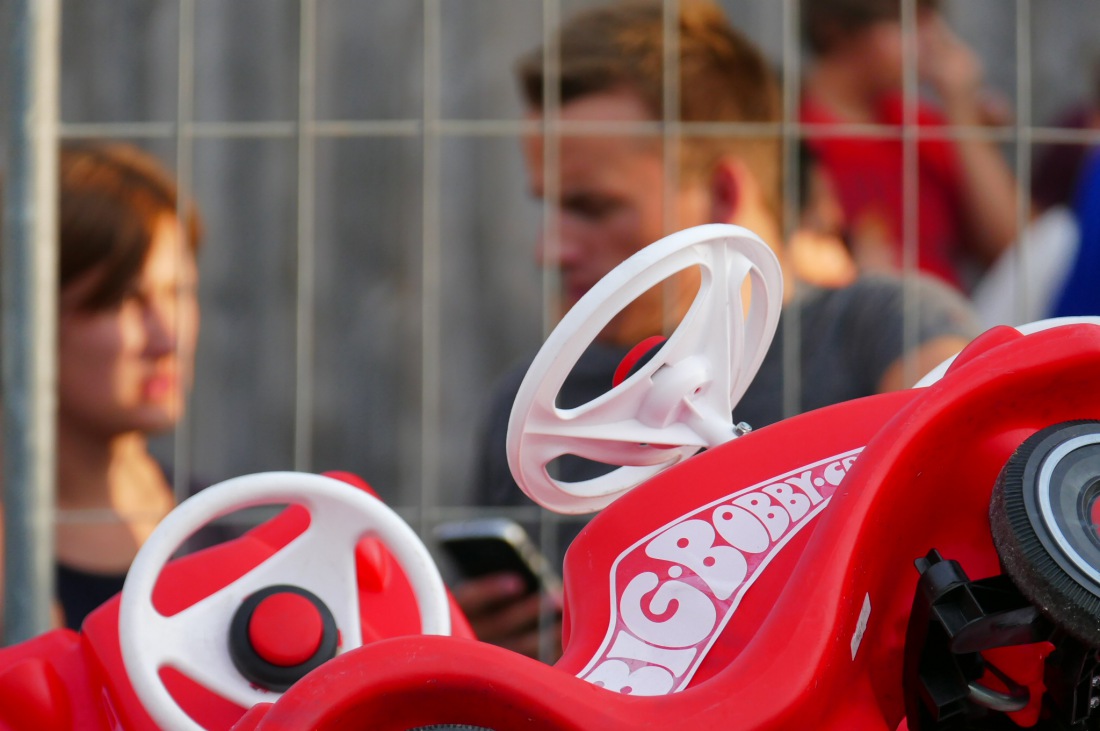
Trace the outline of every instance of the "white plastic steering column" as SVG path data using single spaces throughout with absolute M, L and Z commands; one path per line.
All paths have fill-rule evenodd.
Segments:
M 119 620 L 120 645 L 128 679 L 151 717 L 164 729 L 202 730 L 179 706 L 160 680 L 160 670 L 170 666 L 213 692 L 247 708 L 264 701 L 275 701 L 281 694 L 254 687 L 235 667 L 229 652 L 229 626 L 236 611 L 247 597 L 268 586 L 289 584 L 308 590 L 321 599 L 332 613 L 342 640 L 340 653 L 362 645 L 355 557 L 356 544 L 367 535 L 378 536 L 406 574 L 417 601 L 424 634 L 450 634 L 450 613 L 447 593 L 433 559 L 414 531 L 384 503 L 352 485 L 321 475 L 290 472 L 268 472 L 231 479 L 206 489 L 182 503 L 163 520 L 137 554 L 122 590 Z M 163 615 L 153 606 L 153 589 L 167 562 L 184 541 L 205 524 L 242 508 L 296 503 L 308 509 L 310 522 L 306 530 L 262 563 L 228 585 L 172 616 Z
M 511 411 L 507 440 L 508 463 L 520 488 L 540 505 L 560 513 L 573 514 L 597 511 L 656 473 L 706 447 L 716 446 L 738 436 L 730 413 L 757 372 L 775 333 L 782 304 L 782 272 L 772 249 L 749 230 L 734 225 L 710 224 L 677 232 L 637 252 L 610 272 L 580 299 L 549 336 L 525 376 Z M 701 272 L 700 288 L 682 321 L 654 357 L 616 387 L 591 402 L 575 408 L 558 408 L 555 402 L 562 385 L 587 348 L 612 319 L 646 291 L 679 272 L 696 266 Z M 570 484 L 551 477 L 547 467 L 558 458 L 569 454 L 615 466 L 608 474 Z M 742 296 L 749 291 L 747 312 Z

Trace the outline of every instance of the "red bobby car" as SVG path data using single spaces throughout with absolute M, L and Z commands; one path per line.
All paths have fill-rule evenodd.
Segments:
M 1100 325 L 1095 321 L 1050 321 L 1023 329 L 993 328 L 912 390 L 869 397 L 810 412 L 752 432 L 728 417 L 762 358 L 779 317 L 778 265 L 755 235 L 733 226 L 704 226 L 667 237 L 632 257 L 586 295 L 550 336 L 519 392 L 508 433 L 511 466 L 525 492 L 545 506 L 569 513 L 602 509 L 570 547 L 565 560 L 564 656 L 553 667 L 473 639 L 416 535 L 375 498 L 330 478 L 287 473 L 248 476 L 204 491 L 169 516 L 139 554 L 121 596 L 94 612 L 79 633 L 61 630 L 0 652 L 0 729 L 402 730 L 452 723 L 480 729 L 596 730 L 931 729 L 1100 729 Z M 653 356 L 600 399 L 570 411 L 553 404 L 564 375 L 603 326 L 640 292 L 689 266 L 702 270 L 700 293 L 684 321 Z M 236 541 L 172 561 L 172 553 L 200 524 L 236 506 L 297 504 Z M 561 454 L 588 456 L 619 468 L 581 484 L 556 481 L 548 467 Z

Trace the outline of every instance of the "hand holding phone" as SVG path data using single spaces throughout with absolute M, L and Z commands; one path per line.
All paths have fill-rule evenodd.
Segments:
M 520 524 L 506 518 L 486 518 L 472 520 L 443 523 L 436 528 L 435 535 L 441 548 L 462 577 L 472 579 L 502 573 L 511 573 L 520 577 L 524 586 L 524 595 L 540 591 L 561 592 L 561 580 Z
M 493 518 L 444 524 L 435 532 L 440 546 L 464 580 L 453 588 L 453 595 L 480 640 L 547 662 L 555 662 L 561 653 L 561 581 L 521 526 L 510 520 Z

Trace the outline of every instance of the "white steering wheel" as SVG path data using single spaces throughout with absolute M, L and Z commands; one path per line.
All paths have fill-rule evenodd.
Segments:
M 128 678 L 150 716 L 164 729 L 202 730 L 178 705 L 159 678 L 161 668 L 172 667 L 208 689 L 245 708 L 278 699 L 280 693 L 256 687 L 236 669 L 229 650 L 230 623 L 241 604 L 256 591 L 287 584 L 310 592 L 324 603 L 335 622 L 343 651 L 362 645 L 355 557 L 356 544 L 367 535 L 376 536 L 395 557 L 408 579 L 418 604 L 424 634 L 450 634 L 449 600 L 435 563 L 415 532 L 391 509 L 368 493 L 341 481 L 320 475 L 290 472 L 269 472 L 231 479 L 208 488 L 182 503 L 161 522 L 138 553 L 127 576 L 121 596 L 119 630 L 122 655 Z M 153 589 L 166 563 L 187 538 L 212 520 L 243 508 L 294 503 L 305 507 L 311 520 L 308 527 L 275 554 L 230 584 L 170 617 L 153 607 Z
M 1100 325 L 1100 317 L 1092 316 L 1069 316 L 1065 317 L 1050 318 L 1020 325 L 1015 328 L 1021 333 L 1026 335 L 1063 325 L 1080 324 L 1089 324 Z M 913 388 L 928 387 L 940 380 L 954 362 L 958 354 L 943 361 L 930 371 L 915 384 Z
M 782 304 L 782 272 L 772 249 L 749 230 L 734 225 L 712 224 L 681 230 L 641 250 L 612 270 L 579 300 L 548 337 L 525 376 L 511 411 L 507 440 L 508 464 L 520 488 L 540 505 L 560 513 L 573 514 L 597 511 L 656 473 L 706 447 L 716 446 L 738 436 L 730 413 L 757 372 L 775 333 Z M 554 403 L 565 379 L 604 327 L 639 296 L 673 275 L 694 266 L 701 271 L 699 291 L 679 325 L 653 358 L 620 384 L 587 404 L 567 410 Z M 548 466 L 563 455 L 574 455 L 616 467 L 610 473 L 579 482 L 563 482 L 549 475 Z

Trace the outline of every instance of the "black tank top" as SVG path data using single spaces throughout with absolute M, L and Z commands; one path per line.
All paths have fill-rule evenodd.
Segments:
M 98 574 L 77 569 L 57 563 L 56 578 L 56 593 L 64 614 L 66 626 L 73 629 L 79 629 L 85 618 L 89 613 L 121 591 L 126 577 L 125 573 L 121 574 Z
M 102 574 L 78 569 L 58 563 L 56 567 L 56 595 L 63 611 L 66 627 L 78 630 L 88 614 L 122 590 L 126 574 Z M 181 553 L 188 553 L 238 536 L 244 532 L 243 528 L 232 529 L 218 526 L 210 526 L 201 531 L 186 542 Z M 187 495 L 193 495 L 210 483 L 193 478 Z M 171 480 L 172 471 L 170 467 L 162 465 L 166 477 Z

